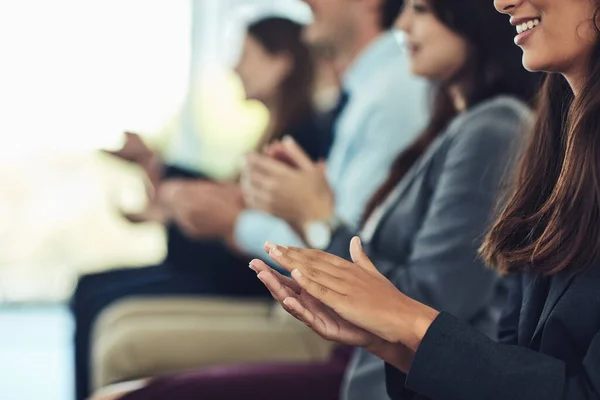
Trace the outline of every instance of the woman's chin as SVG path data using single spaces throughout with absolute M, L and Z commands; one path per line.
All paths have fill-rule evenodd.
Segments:
M 551 71 L 550 65 L 539 57 L 532 53 L 524 52 L 522 61 L 525 69 L 531 72 L 536 72 Z

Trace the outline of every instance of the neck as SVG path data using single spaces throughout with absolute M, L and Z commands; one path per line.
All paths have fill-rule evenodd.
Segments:
M 452 100 L 455 108 L 459 112 L 464 112 L 467 108 L 467 102 L 464 90 L 460 84 L 456 84 L 449 87 L 449 93 Z
M 580 94 L 583 87 L 583 80 L 579 74 L 572 74 L 570 75 L 565 75 L 565 78 L 569 84 L 573 92 L 575 97 L 576 97 Z
M 588 71 L 587 70 L 586 65 L 588 65 L 588 62 L 582 61 L 583 62 L 574 63 L 575 65 L 572 70 L 566 73 L 563 73 L 564 78 L 566 79 L 571 88 L 573 92 L 575 97 L 579 96 L 585 84 L 585 78 Z

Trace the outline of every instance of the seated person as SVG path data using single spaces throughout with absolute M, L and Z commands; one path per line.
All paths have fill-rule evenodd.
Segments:
M 110 304 L 124 297 L 139 295 L 191 295 L 212 294 L 247 297 L 269 295 L 247 268 L 248 259 L 238 253 L 230 251 L 218 234 L 212 233 L 199 242 L 190 237 L 198 233 L 188 222 L 197 212 L 194 207 L 200 206 L 215 219 L 206 222 L 206 228 L 217 231 L 232 224 L 227 223 L 245 209 L 239 187 L 232 183 L 214 183 L 184 169 L 160 166 L 157 155 L 145 147 L 137 135 L 128 134 L 125 146 L 117 155 L 137 163 L 144 167 L 155 186 L 151 209 L 144 217 L 168 221 L 168 257 L 161 265 L 142 268 L 117 270 L 84 276 L 80 278 L 71 302 L 71 306 L 75 321 L 75 345 L 76 399 L 85 399 L 89 394 L 89 367 L 90 333 L 97 315 Z M 331 136 L 320 122 L 312 105 L 312 84 L 314 77 L 314 67 L 309 49 L 301 40 L 302 26 L 285 18 L 268 18 L 250 24 L 236 70 L 242 81 L 247 98 L 260 101 L 267 107 L 271 120 L 262 139 L 262 145 L 285 135 L 295 138 L 314 160 L 326 157 Z

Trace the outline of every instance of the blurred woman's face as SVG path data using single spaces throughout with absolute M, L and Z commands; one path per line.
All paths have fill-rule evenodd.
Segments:
M 594 0 L 495 0 L 494 4 L 497 10 L 510 16 L 510 23 L 515 26 L 515 43 L 523 49 L 523 63 L 526 69 L 533 71 L 545 71 L 562 73 L 566 75 L 581 72 L 591 54 L 592 48 L 597 39 L 594 26 L 594 17 L 598 1 Z
M 279 93 L 279 89 L 282 83 L 289 74 L 291 67 L 289 57 L 285 55 L 275 55 L 270 53 L 263 47 L 261 43 L 250 35 L 247 35 L 244 42 L 240 58 L 234 70 L 239 76 L 245 91 L 247 100 L 257 100 L 263 102 L 267 102 L 274 101 Z
M 465 65 L 468 55 L 468 44 L 466 40 L 451 30 L 435 16 L 427 0 L 408 0 L 405 7 L 396 22 L 396 28 L 405 32 L 411 61 L 412 72 L 416 75 L 435 80 L 446 81 L 454 77 Z

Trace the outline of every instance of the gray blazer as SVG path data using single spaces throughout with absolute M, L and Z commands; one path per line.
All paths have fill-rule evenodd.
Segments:
M 503 286 L 493 271 L 486 268 L 478 257 L 477 251 L 497 209 L 501 183 L 513 165 L 522 146 L 520 140 L 530 117 L 530 112 L 526 105 L 512 98 L 503 96 L 486 101 L 457 117 L 407 174 L 387 201 L 370 241 L 364 247 L 379 270 L 405 294 L 436 309 L 446 311 L 480 329 L 490 336 L 495 336 L 495 328 L 504 298 Z M 347 371 L 342 391 L 342 400 L 387 399 L 385 380 L 384 363 L 364 350 L 358 348 Z M 341 228 L 336 233 L 328 251 L 349 258 L 348 249 L 349 241 L 356 233 Z

